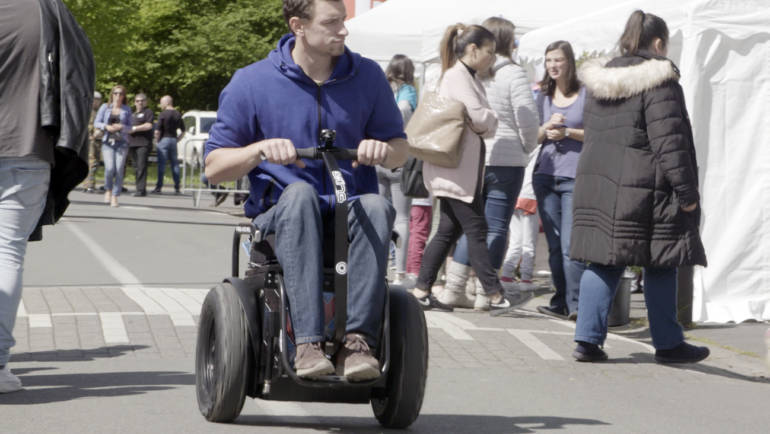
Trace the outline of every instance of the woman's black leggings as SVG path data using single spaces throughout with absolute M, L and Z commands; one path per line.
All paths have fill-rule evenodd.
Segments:
M 459 200 L 442 197 L 439 198 L 440 210 L 440 218 L 438 230 L 426 248 L 416 285 L 419 289 L 429 291 L 436 280 L 439 269 L 446 258 L 451 248 L 463 233 L 467 236 L 470 263 L 480 280 L 486 294 L 503 293 L 503 289 L 498 278 L 496 271 L 492 266 L 486 240 L 487 232 L 487 226 L 480 194 L 476 194 L 473 203 L 467 203 Z

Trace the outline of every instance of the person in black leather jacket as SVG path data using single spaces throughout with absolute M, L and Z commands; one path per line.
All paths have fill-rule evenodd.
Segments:
M 53 225 L 64 213 L 69 203 L 67 196 L 88 174 L 88 127 L 95 84 L 95 65 L 90 40 L 71 13 L 61 0 L 39 0 L 42 27 L 39 53 L 40 77 L 39 114 L 42 127 L 53 137 L 55 163 L 52 167 L 50 187 L 44 211 L 30 239 L 36 241 L 42 239 L 42 225 Z

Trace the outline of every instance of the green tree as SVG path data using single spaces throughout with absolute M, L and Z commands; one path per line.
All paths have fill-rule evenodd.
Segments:
M 130 93 L 143 92 L 155 103 L 164 94 L 172 94 L 178 107 L 185 109 L 216 109 L 218 96 L 236 70 L 265 57 L 286 29 L 281 10 L 281 0 L 123 0 L 119 6 L 102 0 L 65 0 L 91 39 L 97 64 L 97 89 L 107 89 L 117 82 L 125 85 Z

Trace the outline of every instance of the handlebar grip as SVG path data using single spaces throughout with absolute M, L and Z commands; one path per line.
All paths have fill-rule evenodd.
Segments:
M 358 151 L 357 149 L 343 148 L 336 148 L 334 152 L 336 157 L 343 160 L 353 160 L 353 161 L 357 160 L 357 155 Z
M 330 152 L 339 160 L 357 160 L 357 149 L 343 148 L 333 148 L 328 151 L 322 151 L 318 148 L 297 148 L 296 150 L 298 158 L 315 159 L 322 159 L 322 152 Z
M 320 158 L 320 154 L 321 153 L 317 152 L 317 148 L 296 148 L 297 157 L 299 158 L 314 159 Z

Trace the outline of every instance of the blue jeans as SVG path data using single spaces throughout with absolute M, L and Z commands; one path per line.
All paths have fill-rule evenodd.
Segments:
M 112 196 L 119 196 L 122 191 L 124 175 L 124 167 L 126 162 L 128 151 L 128 145 L 124 142 L 117 142 L 115 146 L 103 144 L 101 150 L 105 169 L 104 173 L 105 181 L 105 191 L 112 191 Z
M 599 264 L 590 264 L 582 275 L 580 293 L 579 310 L 574 341 L 581 341 L 601 345 L 605 342 L 607 332 L 607 318 L 624 266 L 607 266 Z M 677 319 L 677 273 L 675 268 L 664 268 L 644 267 L 644 294 L 653 346 L 658 350 L 674 348 L 685 340 L 682 329 Z
M 585 267 L 583 263 L 570 259 L 569 255 L 572 224 L 573 220 L 572 207 L 572 199 L 575 182 L 573 178 L 534 174 L 533 179 L 533 187 L 538 203 L 538 210 L 540 214 L 549 250 L 549 264 L 552 275 L 552 281 L 556 291 L 550 301 L 550 308 L 555 311 L 563 313 L 577 312 L 581 277 Z
M 275 233 L 275 253 L 283 269 L 284 281 L 289 300 L 296 344 L 319 342 L 324 340 L 324 315 L 322 294 L 323 246 L 324 233 L 329 233 L 333 227 L 333 218 L 322 219 L 317 190 L 307 183 L 300 182 L 289 185 L 283 192 L 276 205 L 254 219 L 255 224 L 263 234 Z M 347 321 L 346 332 L 362 333 L 372 347 L 376 346 L 381 326 L 385 297 L 388 248 L 395 215 L 394 207 L 384 198 L 376 194 L 366 194 L 349 203 L 348 218 L 349 236 Z
M 180 174 L 177 153 L 177 139 L 172 137 L 164 137 L 157 143 L 158 169 L 158 178 L 156 186 L 156 190 L 162 189 L 163 184 L 166 161 L 168 161 L 171 167 L 175 189 L 179 190 L 180 182 Z
M 487 225 L 487 245 L 492 266 L 496 270 L 500 268 L 503 261 L 507 243 L 509 225 L 523 181 L 525 167 L 487 166 L 485 171 L 483 191 L 483 198 L 485 205 L 484 213 Z M 465 265 L 469 264 L 467 236 L 463 235 L 459 240 L 453 256 L 454 261 Z
M 10 357 L 10 349 L 15 343 L 12 333 L 22 293 L 23 264 L 28 238 L 36 226 L 45 205 L 50 179 L 51 164 L 36 158 L 0 158 L 0 366 L 6 364 Z

